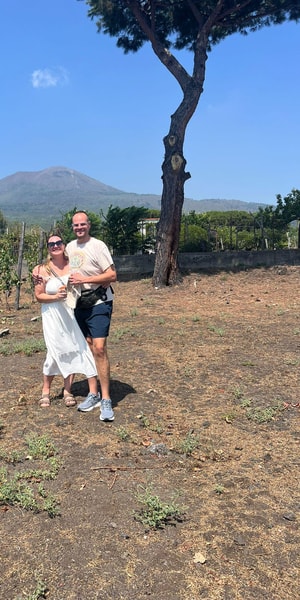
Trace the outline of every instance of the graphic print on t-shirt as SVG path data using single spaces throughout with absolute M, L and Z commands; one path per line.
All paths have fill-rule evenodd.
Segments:
M 75 253 L 71 255 L 69 263 L 72 270 L 73 269 L 78 269 L 82 267 L 85 261 L 85 256 L 84 252 L 80 251 L 76 251 Z

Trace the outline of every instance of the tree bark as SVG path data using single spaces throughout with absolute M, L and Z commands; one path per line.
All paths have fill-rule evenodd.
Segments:
M 161 203 L 161 213 L 157 231 L 155 264 L 152 282 L 154 286 L 158 288 L 163 286 L 172 285 L 181 282 L 181 276 L 178 265 L 178 256 L 181 219 L 184 200 L 184 182 L 191 177 L 190 173 L 185 171 L 186 161 L 183 154 L 183 150 L 186 127 L 196 108 L 203 89 L 204 73 L 201 82 L 192 79 L 184 94 L 183 101 L 171 118 L 170 131 L 164 139 L 165 154 L 162 166 L 162 175 L 163 187 Z
M 153 286 L 158 287 L 168 285 L 172 285 L 180 281 L 181 278 L 178 267 L 178 259 L 179 239 L 182 209 L 184 200 L 184 183 L 191 175 L 185 172 L 186 161 L 183 156 L 182 149 L 183 141 L 178 139 L 178 137 L 170 133 L 164 138 L 165 152 L 165 157 L 162 168 L 163 189 L 161 203 L 161 211 L 160 220 L 158 225 L 156 245 L 156 255 L 153 279 Z

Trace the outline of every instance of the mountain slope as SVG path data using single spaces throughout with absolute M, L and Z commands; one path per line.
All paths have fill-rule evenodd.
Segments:
M 65 167 L 57 166 L 34 172 L 18 172 L 0 180 L 0 209 L 6 219 L 10 222 L 15 221 L 20 222 L 25 221 L 27 225 L 38 224 L 45 228 L 49 227 L 65 213 L 75 207 L 85 210 L 89 210 L 98 214 L 102 211 L 106 212 L 110 205 L 122 208 L 134 205 L 149 208 L 160 209 L 160 195 L 128 193 L 109 186 L 79 172 Z M 189 212 L 193 210 L 198 213 L 214 210 L 220 211 L 233 210 L 257 211 L 262 204 L 245 202 L 237 200 L 198 200 L 185 199 L 184 206 L 184 212 Z

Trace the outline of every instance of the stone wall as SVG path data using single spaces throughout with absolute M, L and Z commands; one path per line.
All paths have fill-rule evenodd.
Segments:
M 205 253 L 183 253 L 179 254 L 179 264 L 180 270 L 184 273 L 190 273 L 209 272 L 226 270 L 230 271 L 248 268 L 265 267 L 270 267 L 278 265 L 300 265 L 300 249 L 287 250 L 239 251 L 232 251 Z M 136 255 L 132 256 L 114 256 L 119 281 L 126 281 L 143 278 L 151 277 L 153 273 L 155 259 L 155 255 Z

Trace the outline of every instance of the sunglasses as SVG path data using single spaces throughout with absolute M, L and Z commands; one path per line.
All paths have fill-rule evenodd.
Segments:
M 47 248 L 54 248 L 55 246 L 60 247 L 63 245 L 63 241 L 59 240 L 60 241 L 52 242 L 48 242 L 47 246 L 49 247 Z

